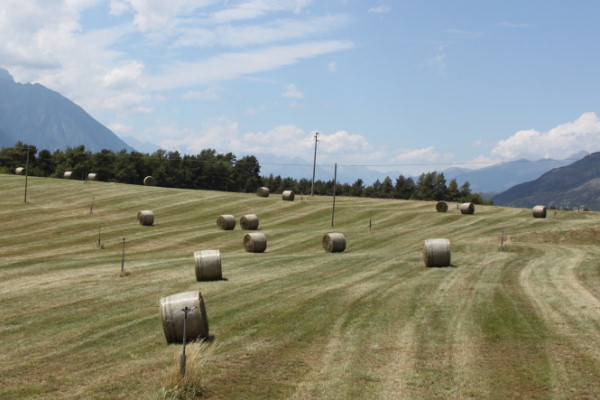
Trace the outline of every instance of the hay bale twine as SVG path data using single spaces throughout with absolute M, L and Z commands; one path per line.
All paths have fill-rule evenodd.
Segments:
M 345 236 L 341 233 L 328 233 L 323 236 L 322 241 L 322 245 L 324 249 L 328 252 L 343 252 L 346 247 L 346 241 Z
M 536 205 L 538 206 L 533 207 L 533 217 L 536 218 L 546 218 L 547 211 L 545 206 L 541 205 Z
M 424 262 L 426 267 L 439 267 L 450 266 L 451 262 L 450 241 L 447 239 L 437 238 L 439 239 L 428 239 L 424 241 L 423 252 L 423 256 Z
M 221 258 L 219 250 L 205 250 L 203 251 L 197 251 L 194 253 L 196 281 L 218 280 L 222 278 Z
M 154 177 L 150 176 L 144 177 L 143 184 L 147 186 L 152 186 L 156 185 L 156 181 Z
M 95 173 L 89 173 L 87 176 L 87 180 L 90 181 L 96 181 L 97 179 L 97 174 Z
M 444 201 L 438 201 L 436 205 L 436 208 L 437 212 L 445 213 L 448 209 L 448 206 L 446 202 Z
M 236 221 L 234 216 L 232 215 L 223 215 L 219 216 L 216 222 L 218 227 L 222 230 L 233 230 L 235 227 Z
M 71 179 L 73 176 L 73 172 L 71 171 L 65 171 L 63 175 L 63 178 L 66 179 Z
M 195 340 L 199 338 L 207 338 L 209 331 L 208 321 L 204 302 L 200 291 L 188 291 L 160 298 L 160 310 L 164 333 L 167 343 L 183 343 L 183 327 L 185 314 L 182 310 L 187 306 L 190 310 L 187 315 L 186 328 L 186 342 Z
M 474 214 L 475 210 L 474 204 L 471 202 L 467 203 L 462 203 L 460 206 L 460 210 L 461 214 Z
M 295 194 L 294 193 L 292 190 L 286 190 L 282 192 L 282 199 L 285 201 L 294 201 Z
M 153 225 L 154 219 L 154 215 L 152 210 L 142 210 L 138 212 L 137 217 L 138 221 L 140 225 L 149 226 Z
M 254 233 L 249 233 L 245 235 L 243 241 L 244 247 L 247 252 L 256 253 L 261 253 L 265 251 L 267 246 L 266 236 L 262 233 L 258 232 L 252 232 Z
M 254 214 L 247 214 L 249 215 L 245 215 L 240 218 L 240 225 L 243 230 L 254 230 L 258 229 L 259 224 L 259 220 L 257 216 Z
M 269 197 L 270 192 L 269 188 L 265 187 L 259 187 L 257 191 L 257 196 L 262 197 Z
M 25 173 L 25 168 L 23 167 L 17 167 L 15 170 L 15 174 L 18 175 L 24 175 Z

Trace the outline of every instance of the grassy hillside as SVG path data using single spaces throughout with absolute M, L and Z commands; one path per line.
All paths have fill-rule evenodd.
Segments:
M 453 203 L 446 214 L 435 213 L 435 203 L 337 197 L 335 227 L 331 227 L 331 198 L 317 197 L 285 202 L 277 195 L 262 199 L 252 195 L 38 178 L 29 178 L 28 203 L 23 202 L 24 177 L 0 174 L 0 399 L 175 399 L 180 345 L 166 345 L 158 305 L 160 297 L 188 290 L 200 290 L 206 303 L 212 341 L 189 346 L 188 389 L 201 387 L 205 399 L 590 399 L 600 394 L 600 218 L 598 213 L 551 212 L 547 219 L 532 219 L 531 210 L 478 206 L 474 215 L 461 215 Z M 195 282 L 193 251 L 220 249 L 225 281 Z M 428 269 L 422 265 L 422 241 L 436 236 L 451 239 L 453 267 Z M 255 212 L 269 243 L 265 254 L 249 254 L 243 250 L 239 216 Z M 325 253 L 321 246 L 322 235 L 334 231 L 346 234 L 347 250 L 343 253 Z M 220 214 L 234 214 L 239 222 L 234 231 L 218 231 L 215 222 Z M 136 215 L 141 208 L 154 210 L 155 226 L 138 225 Z M 126 277 L 120 274 L 123 237 L 126 241 Z M 501 235 L 508 238 L 504 251 L 499 251 Z M 99 227 L 104 248 L 97 247 Z

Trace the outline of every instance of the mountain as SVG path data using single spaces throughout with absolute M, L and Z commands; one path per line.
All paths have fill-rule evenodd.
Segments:
M 536 179 L 546 172 L 553 169 L 571 164 L 574 161 L 580 159 L 588 153 L 579 154 L 579 153 L 562 160 L 544 159 L 533 161 L 524 159 L 508 162 L 501 163 L 486 167 L 474 170 L 470 170 L 461 168 L 451 168 L 443 171 L 446 180 L 456 179 L 458 183 L 468 181 L 473 192 L 502 192 L 518 184 Z
M 86 149 L 95 152 L 105 149 L 116 151 L 124 149 L 130 151 L 135 150 L 116 136 L 113 132 L 98 122 L 80 107 L 60 94 L 39 84 L 26 84 L 16 83 L 7 70 L 0 68 L 0 147 L 11 147 L 18 141 L 33 145 L 40 149 L 54 150 L 85 145 Z
M 517 185 L 493 197 L 494 204 L 503 206 L 526 207 L 532 207 L 537 204 L 551 206 L 572 208 L 583 205 L 591 210 L 600 211 L 600 151 L 589 155 L 569 165 L 551 170 L 535 180 Z
M 146 141 L 141 141 L 132 136 L 121 137 L 122 140 L 137 151 L 143 153 L 152 154 L 158 150 L 163 149 L 159 145 Z

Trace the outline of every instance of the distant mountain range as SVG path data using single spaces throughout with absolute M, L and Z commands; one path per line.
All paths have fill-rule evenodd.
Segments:
M 567 166 L 557 168 L 547 172 L 537 179 L 532 181 L 519 184 L 493 197 L 494 204 L 503 206 L 524 207 L 531 207 L 538 205 L 555 206 L 561 208 L 577 208 L 584 206 L 591 210 L 600 211 L 600 151 L 589 155 Z
M 7 70 L 0 68 L 0 147 L 7 147 L 14 146 L 17 141 L 33 145 L 40 149 L 54 150 L 85 145 L 86 149 L 95 152 L 105 149 L 116 151 L 124 149 L 130 151 L 134 149 L 93 118 L 80 107 L 60 94 L 39 84 L 17 84 Z

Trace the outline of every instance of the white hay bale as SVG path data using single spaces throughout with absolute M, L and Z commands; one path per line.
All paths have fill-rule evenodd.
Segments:
M 546 218 L 547 211 L 545 206 L 541 205 L 536 205 L 538 206 L 533 207 L 533 217 L 536 218 Z
M 293 191 L 291 190 L 286 190 L 282 192 L 282 199 L 285 201 L 294 201 L 295 195 Z
M 235 227 L 236 221 L 234 216 L 232 215 L 220 215 L 217 220 L 216 223 L 219 228 L 223 230 L 233 230 Z
M 474 204 L 471 202 L 467 203 L 462 203 L 460 206 L 460 210 L 461 214 L 474 214 L 475 210 Z
M 89 173 L 87 176 L 87 180 L 90 181 L 96 181 L 97 179 L 97 174 L 95 173 Z
M 259 221 L 258 217 L 254 214 L 249 214 L 242 216 L 240 219 L 240 225 L 243 230 L 254 230 L 258 229 L 259 223 Z
M 23 167 L 17 167 L 15 170 L 15 174 L 18 175 L 24 175 L 25 173 L 25 168 Z
M 148 176 L 144 178 L 143 183 L 144 185 L 149 186 L 153 186 L 157 183 L 156 182 L 155 178 L 151 176 Z
M 267 242 L 266 237 L 263 233 L 259 232 L 252 232 L 254 233 L 249 233 L 244 236 L 243 243 L 244 247 L 247 252 L 256 253 L 261 253 L 265 251 L 267 246 Z
M 343 252 L 346 247 L 346 241 L 345 236 L 341 233 L 328 233 L 323 236 L 322 241 L 322 245 L 324 249 L 328 252 Z
M 71 179 L 73 176 L 73 172 L 71 171 L 65 171 L 63 175 L 63 178 L 66 179 Z
M 451 262 L 450 241 L 447 239 L 437 238 L 439 239 L 428 239 L 424 241 L 423 250 L 423 258 L 426 267 L 439 267 L 450 266 Z
M 265 187 L 259 187 L 257 191 L 257 196 L 262 197 L 269 197 L 270 193 L 270 192 L 269 188 Z
M 192 341 L 201 338 L 207 338 L 209 331 L 208 321 L 204 302 L 200 291 L 189 291 L 167 296 L 160 299 L 160 310 L 164 333 L 167 343 L 181 343 L 183 340 L 183 327 L 185 315 L 183 309 L 187 306 L 191 311 L 187 312 L 186 331 L 186 341 Z
M 202 251 L 197 251 L 194 253 L 196 281 L 218 280 L 222 278 L 222 272 L 220 250 L 204 250 Z
M 444 201 L 438 201 L 436 204 L 436 208 L 437 212 L 445 213 L 448 209 L 448 206 L 446 202 Z
M 153 225 L 154 221 L 154 215 L 152 210 L 142 210 L 138 212 L 137 217 L 139 224 L 146 226 L 149 226 Z

